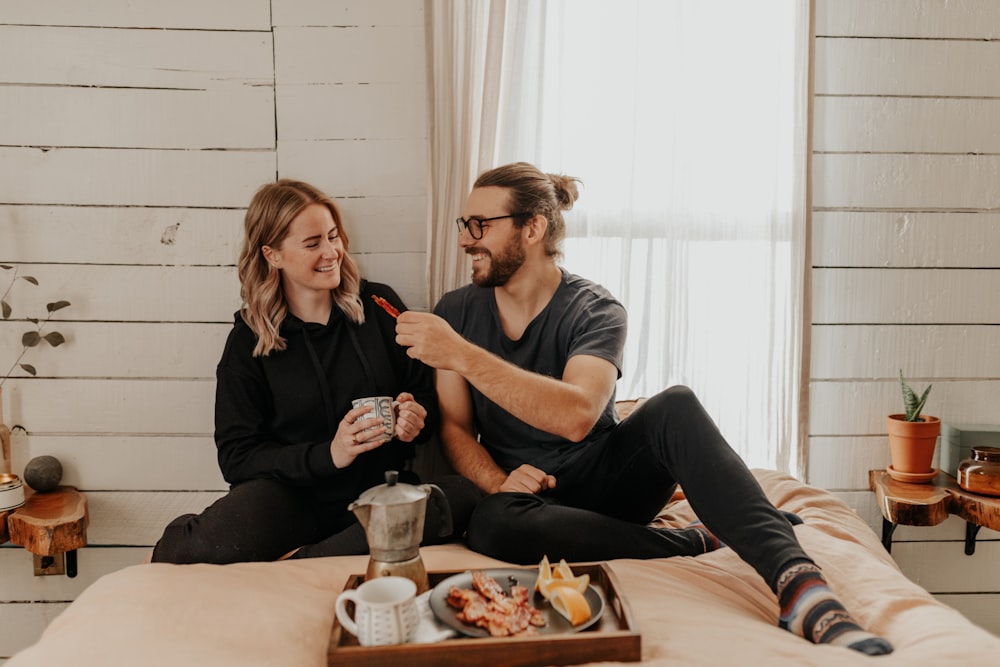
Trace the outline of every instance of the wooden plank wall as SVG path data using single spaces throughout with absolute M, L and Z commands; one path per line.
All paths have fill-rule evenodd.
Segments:
M 815 88 L 813 116 L 812 337 L 808 482 L 835 490 L 879 531 L 882 518 L 867 487 L 867 470 L 889 464 L 884 415 L 902 410 L 897 376 L 900 369 L 918 388 L 934 383 L 925 412 L 957 424 L 1000 424 L 1000 180 L 1000 2 L 973 0 L 958 3 L 941 0 L 815 0 Z M 1000 577 L 994 564 L 1000 559 L 1000 533 L 982 530 L 974 557 L 963 554 L 964 523 L 955 517 L 935 528 L 898 528 L 892 554 L 907 575 L 987 629 L 1000 634 Z
M 65 464 L 64 482 L 80 487 L 89 498 L 89 546 L 79 552 L 79 577 L 33 577 L 31 554 L 10 545 L 0 547 L 0 662 L 36 640 L 44 626 L 98 576 L 143 561 L 165 524 L 177 514 L 201 510 L 225 489 L 215 459 L 212 439 L 215 366 L 239 300 L 235 267 L 244 210 L 256 187 L 279 176 L 307 179 L 333 194 L 343 209 L 354 252 L 366 276 L 392 284 L 411 307 L 426 310 L 426 106 L 423 2 L 419 0 L 90 0 L 3 0 L 0 9 L 0 260 L 38 278 L 38 288 L 20 282 L 9 295 L 14 317 L 0 324 L 0 373 L 16 358 L 26 317 L 44 316 L 44 303 L 63 298 L 73 303 L 52 319 L 69 341 L 61 348 L 34 350 L 24 359 L 38 367 L 37 379 L 16 371 L 4 387 L 4 417 L 15 429 L 13 448 L 15 473 L 34 456 L 51 453 Z

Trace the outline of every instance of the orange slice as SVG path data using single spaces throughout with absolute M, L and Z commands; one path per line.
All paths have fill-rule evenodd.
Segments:
M 535 585 L 535 591 L 541 591 L 543 586 L 544 585 L 552 580 L 552 570 L 547 555 L 545 555 L 539 565 L 539 570 Z
M 589 585 L 590 579 L 589 574 L 585 574 L 571 579 L 553 579 L 549 581 L 540 583 L 537 588 L 545 599 L 550 599 L 555 589 L 560 588 L 568 588 L 573 589 L 580 593 L 585 593 Z
M 553 578 L 558 579 L 573 579 L 574 577 L 572 570 L 565 559 L 561 559 L 557 565 L 553 569 Z
M 550 603 L 554 609 L 574 626 L 580 625 L 590 619 L 591 615 L 590 606 L 583 594 L 575 588 L 567 586 L 558 586 L 553 588 Z
M 565 559 L 561 559 L 557 565 L 553 567 L 550 563 L 546 554 L 539 564 L 539 569 L 535 584 L 535 591 L 539 592 L 546 600 L 550 600 L 554 590 L 558 588 L 567 588 L 575 590 L 581 594 L 586 592 L 591 579 L 587 573 L 580 576 L 575 576 Z

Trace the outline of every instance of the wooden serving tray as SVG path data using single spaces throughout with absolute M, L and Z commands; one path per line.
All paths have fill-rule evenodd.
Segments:
M 466 667 L 493 667 L 500 665 L 515 667 L 542 667 L 548 665 L 569 665 L 605 661 L 636 662 L 641 659 L 641 634 L 637 631 L 634 618 L 612 570 L 604 563 L 570 564 L 575 574 L 590 574 L 591 585 L 601 589 L 607 603 L 601 619 L 592 627 L 580 632 L 561 635 L 538 635 L 522 637 L 492 638 L 459 637 L 429 644 L 410 644 L 376 647 L 361 647 L 354 636 L 343 630 L 335 617 L 331 636 L 328 664 L 364 667 L 373 667 L 406 665 L 410 667 L 438 667 L 445 664 L 460 664 Z M 449 577 L 465 570 L 433 572 L 428 574 L 432 587 Z M 364 575 L 349 576 L 344 590 L 355 588 L 364 581 Z

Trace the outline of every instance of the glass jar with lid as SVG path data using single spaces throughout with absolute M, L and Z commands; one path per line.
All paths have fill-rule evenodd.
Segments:
M 972 493 L 996 496 L 1000 496 L 1000 447 L 974 446 L 971 452 L 973 456 L 960 462 L 957 472 L 957 482 L 961 488 Z

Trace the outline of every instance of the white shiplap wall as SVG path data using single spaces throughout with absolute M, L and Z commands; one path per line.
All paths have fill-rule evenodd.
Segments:
M 167 521 L 181 513 L 201 510 L 224 490 L 212 441 L 215 366 L 239 300 L 235 266 L 244 208 L 257 187 L 280 176 L 309 180 L 338 198 L 359 264 L 368 277 L 392 284 L 411 307 L 426 310 L 426 83 L 423 0 L 91 0 L 5 0 L 0 5 L 0 264 L 17 264 L 41 285 L 18 284 L 8 298 L 15 312 L 11 321 L 0 321 L 0 362 L 3 372 L 18 354 L 26 317 L 44 316 L 44 303 L 63 298 L 73 303 L 53 319 L 69 341 L 58 349 L 33 350 L 25 360 L 38 367 L 37 379 L 18 372 L 4 385 L 5 421 L 24 426 L 13 435 L 14 472 L 34 456 L 51 453 L 64 462 L 64 483 L 78 486 L 89 497 L 89 546 L 79 552 L 79 577 L 33 577 L 31 555 L 11 545 L 0 547 L 0 661 L 36 640 L 44 626 L 97 577 L 143 560 Z
M 812 339 L 810 402 L 809 482 L 835 490 L 879 531 L 882 518 L 867 485 L 867 470 L 889 464 L 884 415 L 902 410 L 897 376 L 900 368 L 918 389 L 934 384 L 925 412 L 956 424 L 1000 424 L 1000 110 L 1000 4 L 992 0 L 816 0 L 815 90 L 813 114 Z M 898 528 L 891 553 L 907 575 L 987 629 L 1000 634 L 1000 576 L 994 566 L 1000 557 L 1000 532 L 981 530 L 975 556 L 963 555 L 964 521 L 954 518 L 935 528 Z

